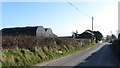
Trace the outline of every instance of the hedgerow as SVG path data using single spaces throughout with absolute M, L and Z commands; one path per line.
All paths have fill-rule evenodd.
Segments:
M 120 61 L 120 39 L 116 39 L 118 40 L 114 40 L 112 43 L 112 47 L 114 52 L 117 56 Z
M 15 37 L 11 36 L 12 37 L 7 36 L 2 38 L 2 59 L 1 59 L 3 67 L 6 66 L 30 66 L 38 63 L 42 63 L 42 62 L 57 58 L 70 54 L 74 52 L 82 50 L 92 46 L 96 44 L 92 44 L 91 46 L 91 41 L 88 39 L 80 39 L 64 38 L 43 38 L 39 37 L 25 36 L 13 36 Z

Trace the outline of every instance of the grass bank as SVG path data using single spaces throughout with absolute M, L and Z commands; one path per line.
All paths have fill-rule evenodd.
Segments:
M 40 48 L 36 48 L 34 49 L 36 50 L 32 51 L 28 49 L 20 49 L 6 50 L 8 49 L 4 50 L 3 51 L 3 57 L 2 62 L 3 66 L 30 66 L 38 63 L 42 63 L 42 62 L 54 59 L 59 58 L 63 56 L 65 56 L 76 52 L 81 51 L 90 47 L 94 46 L 95 44 L 96 43 L 93 44 L 84 46 L 81 48 L 77 47 L 73 47 L 67 48 L 66 46 L 66 50 L 59 50 L 55 48 L 48 48 L 50 49 L 46 48 L 43 50 Z
M 17 66 L 15 67 L 24 66 L 30 66 L 50 60 L 62 57 L 63 56 L 65 56 L 76 52 L 81 51 L 85 49 L 93 46 L 97 44 L 95 43 L 90 43 L 90 40 L 88 39 L 73 39 L 57 38 L 46 38 L 42 39 L 33 37 L 14 37 L 16 38 L 10 37 L 12 38 L 8 37 L 10 38 L 3 38 L 2 47 L 3 45 L 2 56 L 2 60 L 1 58 L 2 64 L 3 67 L 10 66 Z
M 3 59 L 2 58 L 2 51 L 0 49 L 0 59 Z M 0 62 L 0 68 L 2 67 L 2 62 Z M 2 60 L 0 60 L 0 61 L 1 61 Z

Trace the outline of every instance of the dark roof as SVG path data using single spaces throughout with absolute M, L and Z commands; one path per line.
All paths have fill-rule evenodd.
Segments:
M 60 36 L 62 37 L 58 37 L 61 38 L 74 38 L 71 36 Z
M 36 29 L 39 27 L 37 26 L 35 27 L 22 27 L 10 28 L 6 28 L 2 29 L 2 35 L 15 35 L 13 36 L 18 35 L 33 35 L 31 36 L 36 35 Z
M 89 39 L 92 37 L 92 34 L 87 32 L 83 32 L 83 33 L 78 35 L 78 38 L 82 38 Z

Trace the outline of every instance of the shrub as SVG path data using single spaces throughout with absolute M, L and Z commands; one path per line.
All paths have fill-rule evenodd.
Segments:
M 114 52 L 118 57 L 119 61 L 120 59 L 120 39 L 116 39 L 118 40 L 114 40 L 112 43 L 112 47 Z

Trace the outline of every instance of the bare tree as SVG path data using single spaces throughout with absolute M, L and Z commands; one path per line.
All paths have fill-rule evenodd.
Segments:
M 77 37 L 78 33 L 77 29 L 76 32 L 72 31 L 72 37 L 75 38 Z

